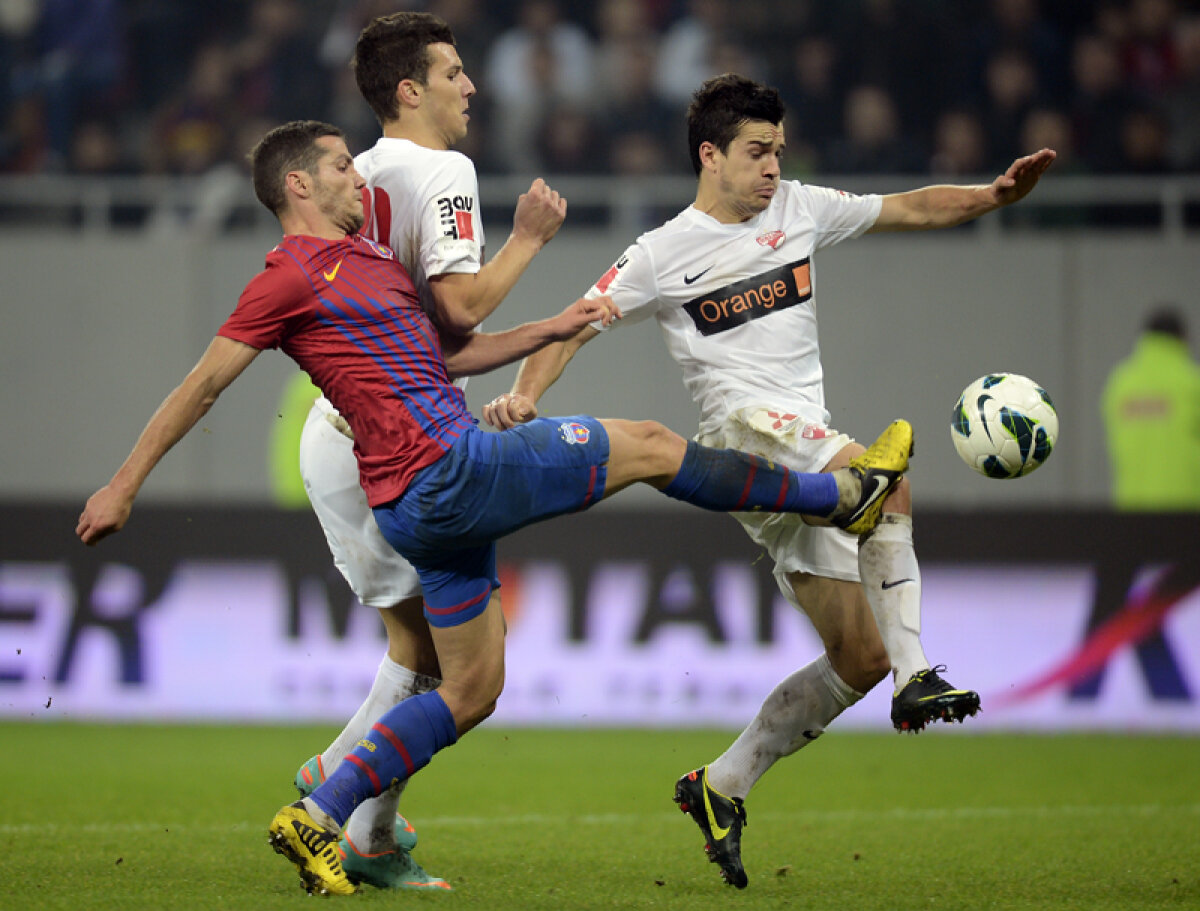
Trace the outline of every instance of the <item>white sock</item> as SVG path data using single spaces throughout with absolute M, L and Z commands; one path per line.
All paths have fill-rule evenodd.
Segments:
M 779 759 L 795 752 L 821 735 L 826 727 L 846 708 L 860 700 L 864 696 L 846 684 L 833 669 L 827 654 L 822 654 L 819 658 L 785 678 L 767 697 L 756 716 L 730 747 L 708 767 L 708 779 L 711 786 L 724 795 L 744 799 L 758 779 Z
M 884 645 L 890 658 L 896 688 L 903 686 L 914 673 L 930 667 L 920 641 L 921 578 L 912 538 L 912 518 L 905 513 L 885 513 L 876 528 L 859 545 L 859 566 L 861 581 Z
M 340 734 L 322 754 L 322 766 L 327 776 L 336 766 L 370 731 L 372 725 L 389 709 L 410 696 L 436 689 L 441 681 L 417 673 L 395 662 L 385 655 L 381 663 L 369 694 Z M 365 801 L 356 808 L 343 829 L 343 835 L 350 840 L 362 854 L 376 854 L 390 851 L 395 848 L 394 827 L 398 803 L 405 781 L 376 796 Z

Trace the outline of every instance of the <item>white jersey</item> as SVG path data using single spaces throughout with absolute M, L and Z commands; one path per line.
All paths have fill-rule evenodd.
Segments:
M 777 405 L 807 422 L 827 424 L 818 340 L 813 252 L 861 235 L 875 223 L 883 201 L 879 195 L 860 196 L 784 180 L 768 207 L 749 221 L 726 225 L 691 206 L 660 227 L 641 236 L 588 292 L 589 298 L 608 293 L 626 318 L 614 325 L 636 322 L 653 314 L 661 326 L 670 354 L 682 366 L 684 382 L 701 410 L 701 431 L 719 426 L 730 413 L 747 406 Z
M 433 150 L 404 139 L 381 137 L 375 146 L 355 157 L 355 169 L 366 179 L 370 196 L 370 211 L 362 233 L 390 247 L 411 276 L 427 311 L 433 312 L 428 277 L 453 273 L 478 273 L 483 262 L 484 236 L 479 210 L 477 177 L 473 163 L 464 154 L 449 150 Z

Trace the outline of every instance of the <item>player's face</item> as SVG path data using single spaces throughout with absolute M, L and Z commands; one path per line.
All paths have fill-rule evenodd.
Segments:
M 785 144 L 783 126 L 762 121 L 749 121 L 743 125 L 724 153 L 715 150 L 713 160 L 718 180 L 718 188 L 721 205 L 739 220 L 746 220 L 766 209 L 778 189 L 781 159 Z
M 324 136 L 315 141 L 324 151 L 313 178 L 313 199 L 319 209 L 337 227 L 349 235 L 360 229 L 364 221 L 364 211 L 361 190 L 365 183 L 354 167 L 353 160 L 343 140 L 334 136 Z
M 453 46 L 445 43 L 438 43 L 428 46 L 430 64 L 422 107 L 432 126 L 447 148 L 462 140 L 467 133 L 469 100 L 475 93 L 475 87 L 464 71 L 461 59 Z

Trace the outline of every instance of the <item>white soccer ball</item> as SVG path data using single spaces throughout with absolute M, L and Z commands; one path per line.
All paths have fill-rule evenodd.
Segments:
M 1046 391 L 1025 376 L 1007 373 L 993 373 L 981 377 L 966 387 L 953 409 L 951 420 L 951 437 L 959 455 L 967 465 L 986 477 L 1003 479 L 1019 477 L 1034 471 L 1050 456 L 1058 436 L 1058 419 L 1056 410 Z

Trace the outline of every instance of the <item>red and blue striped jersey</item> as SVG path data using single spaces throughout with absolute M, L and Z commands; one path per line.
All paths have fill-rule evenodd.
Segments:
M 439 459 L 462 433 L 475 425 L 462 392 L 448 377 L 436 329 L 421 306 L 410 277 L 389 248 L 356 234 L 338 241 L 307 236 L 289 235 L 266 256 L 266 268 L 245 287 L 236 308 L 217 334 L 262 349 L 278 347 L 295 360 L 343 416 L 353 431 L 361 482 L 372 507 L 390 501 L 402 494 L 417 471 Z

